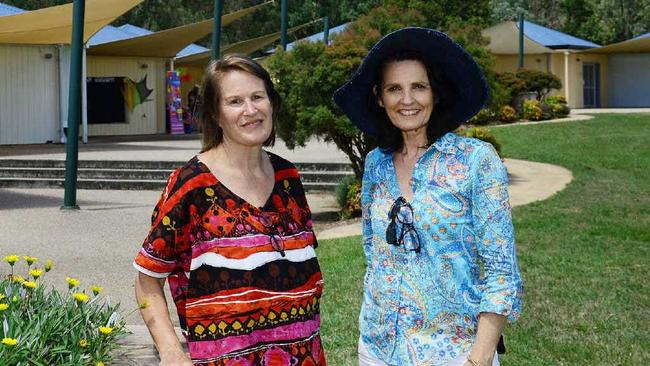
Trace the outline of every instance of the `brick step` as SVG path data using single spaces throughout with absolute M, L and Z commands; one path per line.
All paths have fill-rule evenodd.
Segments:
M 131 179 L 77 179 L 77 189 L 116 190 L 162 190 L 165 186 L 166 180 Z M 64 188 L 64 178 L 28 178 L 2 177 L 0 180 L 0 188 Z M 333 182 L 304 182 L 303 184 L 305 191 L 335 191 L 337 183 Z
M 172 170 L 154 169 L 98 169 L 78 168 L 78 179 L 108 179 L 115 180 L 119 179 L 146 180 L 161 180 L 165 182 Z M 0 177 L 5 178 L 65 178 L 65 171 L 63 168 L 38 168 L 32 167 L 26 168 L 20 167 L 2 167 L 0 170 Z M 302 171 L 301 176 L 303 181 L 315 183 L 318 182 L 340 182 L 343 178 L 353 175 L 349 171 Z
M 80 160 L 78 163 L 78 169 L 144 169 L 151 170 L 158 169 L 170 171 L 184 165 L 186 162 L 176 161 L 127 161 L 105 160 Z M 18 159 L 0 159 L 0 170 L 6 168 L 17 168 L 21 167 L 26 168 L 65 168 L 65 161 L 61 160 L 40 160 Z M 343 163 L 296 163 L 295 166 L 300 171 L 341 171 L 352 172 L 351 164 Z

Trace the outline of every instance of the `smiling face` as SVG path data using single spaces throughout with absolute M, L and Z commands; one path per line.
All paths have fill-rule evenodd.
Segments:
M 231 70 L 224 73 L 219 83 L 220 97 L 218 101 L 218 117 L 219 125 L 222 129 L 224 142 L 237 144 L 249 147 L 262 146 L 272 133 L 272 116 L 273 108 L 262 79 L 245 71 Z
M 434 97 L 425 66 L 420 61 L 414 60 L 393 61 L 385 66 L 382 75 L 382 83 L 375 92 L 378 103 L 386 112 L 392 124 L 403 132 L 418 130 L 427 125 L 434 107 Z

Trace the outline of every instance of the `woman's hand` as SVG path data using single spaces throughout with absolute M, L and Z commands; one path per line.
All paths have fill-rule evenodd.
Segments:
M 171 349 L 173 350 L 168 350 L 164 352 L 159 352 L 161 359 L 159 366 L 194 366 L 190 359 L 185 352 L 181 349 Z
M 481 363 L 477 361 L 475 361 L 473 362 L 468 360 L 464 362 L 462 366 L 491 366 L 493 362 L 493 359 L 491 358 L 485 363 Z
M 139 271 L 136 278 L 135 289 L 136 297 L 139 304 L 147 303 L 148 306 L 141 307 L 140 311 L 144 321 L 150 332 L 160 356 L 160 366 L 191 366 L 193 365 L 189 357 L 185 354 L 171 322 L 163 290 L 165 280 L 151 277 Z
M 469 355 L 469 357 L 472 361 L 467 360 L 462 366 L 490 366 L 492 365 L 498 342 L 506 322 L 506 317 L 498 314 L 484 312 L 479 314 L 479 320 L 476 340 Z

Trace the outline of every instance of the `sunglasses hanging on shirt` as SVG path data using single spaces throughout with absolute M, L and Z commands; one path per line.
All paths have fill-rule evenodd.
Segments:
M 414 225 L 414 215 L 413 208 L 401 195 L 393 204 L 389 212 L 389 224 L 386 231 L 386 239 L 387 243 L 396 246 L 402 246 L 407 250 L 414 251 L 419 254 L 421 248 L 420 239 Z

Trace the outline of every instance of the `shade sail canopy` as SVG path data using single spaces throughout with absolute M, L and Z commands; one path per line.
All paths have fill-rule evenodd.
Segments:
M 213 31 L 213 18 L 207 20 L 132 38 L 91 46 L 88 50 L 88 54 L 95 55 L 118 56 L 161 57 L 168 58 L 172 58 L 187 46 L 193 42 L 209 34 Z M 241 18 L 246 15 L 253 13 L 261 7 L 273 3 L 272 0 L 252 7 L 239 10 L 222 16 L 221 21 L 223 27 Z
M 72 3 L 0 17 L 0 43 L 9 44 L 70 44 L 72 37 L 72 18 L 73 4 Z M 144 0 L 87 0 L 85 8 L 84 33 L 84 43 L 102 28 L 113 21 L 118 17 L 143 1 Z
M 220 52 L 221 55 L 230 54 L 249 54 L 265 47 L 276 41 L 280 38 L 281 33 L 279 32 L 269 34 L 221 47 Z M 211 50 L 175 59 L 177 63 L 198 63 L 202 64 L 208 61 L 211 56 Z M 286 30 L 288 34 L 292 33 L 312 24 L 317 21 L 313 21 Z
M 604 54 L 619 53 L 650 53 L 650 37 L 646 36 L 642 36 L 625 41 L 608 45 L 598 48 L 583 51 L 583 53 L 600 53 Z
M 488 48 L 491 53 L 496 54 L 518 54 L 519 50 L 519 29 L 516 23 L 511 21 L 508 21 L 483 30 L 482 35 L 490 39 L 490 42 Z M 553 53 L 553 50 L 535 41 L 524 35 L 524 54 L 536 54 Z

